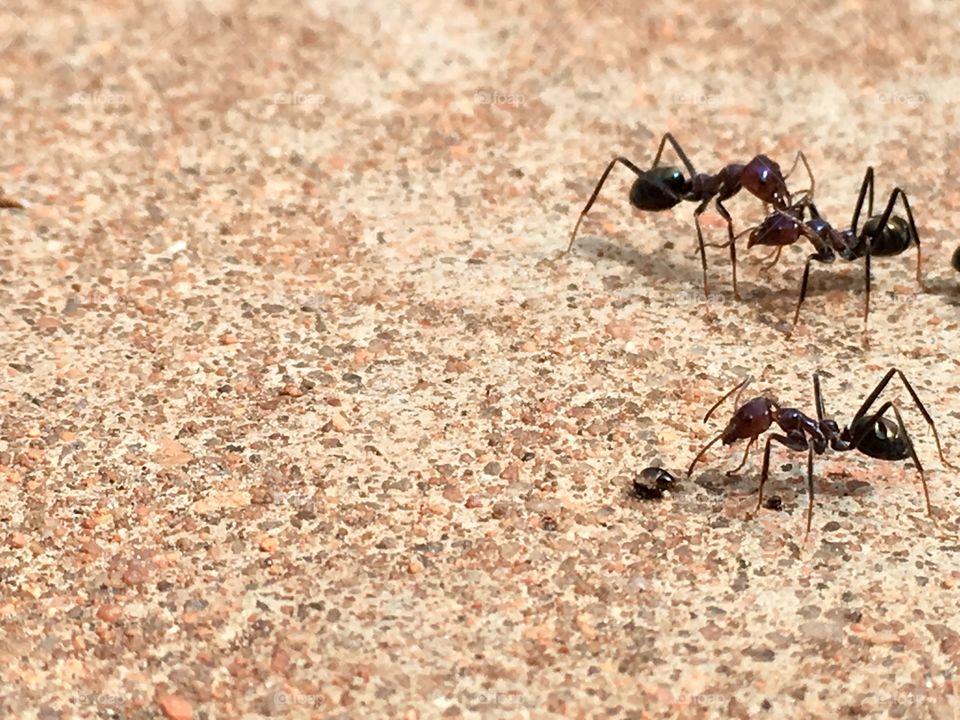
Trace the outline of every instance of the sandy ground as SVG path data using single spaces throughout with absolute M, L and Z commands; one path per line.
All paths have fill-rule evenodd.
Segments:
M 705 409 L 749 372 L 760 390 L 813 413 L 812 372 L 822 371 L 828 412 L 845 423 L 889 366 L 903 369 L 936 420 L 949 458 L 960 465 L 958 275 L 950 266 L 960 214 L 956 4 L 927 0 L 910 4 L 810 1 L 759 8 L 752 2 L 634 3 L 612 0 L 523 4 L 314 0 L 308 2 L 0 2 L 1 190 L 32 205 L 0 215 L 2 344 L 0 716 L 12 718 L 894 717 L 947 719 L 959 715 L 960 485 L 900 384 L 891 384 L 926 471 L 940 529 L 926 516 L 914 467 L 849 453 L 818 457 L 814 530 L 804 543 L 804 455 L 776 450 L 767 491 L 783 503 L 751 520 L 761 452 L 734 478 L 740 448 L 719 448 L 665 500 L 642 503 L 627 492 L 636 473 L 655 462 L 679 472 L 726 420 L 730 406 L 703 426 Z M 916 253 L 876 261 L 871 350 L 861 349 L 862 265 L 818 266 L 798 333 L 785 338 L 807 247 L 792 247 L 770 273 L 741 245 L 741 302 L 733 299 L 725 250 L 709 250 L 712 296 L 704 302 L 690 204 L 659 214 L 630 211 L 628 171 L 614 172 L 570 256 L 558 257 L 582 205 L 613 152 L 647 165 L 664 130 L 673 131 L 703 171 L 764 152 L 787 164 L 799 148 L 811 158 L 821 210 L 839 226 L 848 221 L 865 166 L 876 166 L 880 203 L 897 184 L 909 193 L 922 235 L 927 293 L 912 280 Z M 739 230 L 762 217 L 762 205 L 744 192 L 729 203 Z M 712 209 L 702 217 L 710 241 L 724 239 L 724 223 Z

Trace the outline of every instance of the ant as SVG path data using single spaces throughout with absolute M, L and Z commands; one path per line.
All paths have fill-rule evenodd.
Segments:
M 789 337 L 796 328 L 801 307 L 807 292 L 811 262 L 833 263 L 838 255 L 847 262 L 865 258 L 865 288 L 863 346 L 869 347 L 868 326 L 871 283 L 871 257 L 876 256 L 892 256 L 902 254 L 913 246 L 917 247 L 916 279 L 921 290 L 925 290 L 921 267 L 920 241 L 915 221 L 906 193 L 899 187 L 893 188 L 883 213 L 873 215 L 874 195 L 874 169 L 868 166 L 861 186 L 850 227 L 844 230 L 837 230 L 823 219 L 812 200 L 807 198 L 785 209 L 777 209 L 758 226 L 744 231 L 741 235 L 749 233 L 748 248 L 757 245 L 777 247 L 767 268 L 777 262 L 783 247 L 796 243 L 802 237 L 809 239 L 816 251 L 807 258 L 802 278 L 799 296 Z M 906 219 L 892 213 L 898 198 L 902 200 Z M 865 199 L 867 199 L 866 220 L 858 231 L 858 226 Z M 810 210 L 811 219 L 804 224 L 803 217 L 805 208 Z
M 952 257 L 952 264 L 953 268 L 960 272 L 960 246 L 958 246 L 954 253 Z
M 940 458 L 946 467 L 958 469 L 946 460 L 934 422 L 902 371 L 892 367 L 864 401 L 848 425 L 841 429 L 836 421 L 826 417 L 818 373 L 813 374 L 816 419 L 795 408 L 782 407 L 775 399 L 760 395 L 739 406 L 740 395 L 754 378 L 749 376 L 726 394 L 707 412 L 703 422 L 708 421 L 713 412 L 735 392 L 737 409 L 724 430 L 708 442 L 696 455 L 687 472 L 688 479 L 695 466 L 711 446 L 719 440 L 726 446 L 745 438 L 748 442 L 741 463 L 736 469 L 727 472 L 728 476 L 735 474 L 745 465 L 750 449 L 760 436 L 775 424 L 785 433 L 767 436 L 755 512 L 760 509 L 770 464 L 771 443 L 775 441 L 794 451 L 807 451 L 807 487 L 809 500 L 806 524 L 806 535 L 810 533 L 814 500 L 813 475 L 813 455 L 823 455 L 828 448 L 836 452 L 857 451 L 874 458 L 892 461 L 911 459 L 919 473 L 928 516 L 933 517 L 924 471 L 905 426 L 898 407 L 892 402 L 884 402 L 876 412 L 870 410 L 891 379 L 896 375 L 901 379 L 913 401 L 932 430 Z M 896 424 L 884 415 L 891 409 L 896 419 Z
M 571 252 L 580 224 L 594 203 L 610 172 L 617 163 L 623 164 L 637 176 L 630 191 L 629 198 L 631 205 L 640 210 L 659 211 L 670 209 L 683 201 L 698 202 L 694 217 L 702 266 L 705 297 L 708 293 L 707 266 L 704 242 L 699 218 L 713 199 L 718 213 L 726 220 L 729 240 L 725 245 L 729 247 L 732 266 L 732 280 L 734 295 L 739 300 L 736 272 L 736 254 L 732 218 L 722 203 L 735 195 L 743 188 L 769 205 L 785 210 L 794 204 L 785 179 L 793 172 L 798 162 L 802 161 L 810 179 L 810 186 L 804 193 L 807 200 L 813 197 L 814 179 L 805 155 L 799 151 L 790 170 L 785 176 L 778 164 L 765 155 L 759 154 L 745 164 L 733 163 L 727 165 L 714 175 L 698 173 L 679 144 L 669 132 L 662 138 L 650 170 L 642 170 L 625 156 L 618 156 L 610 161 L 576 222 L 565 254 Z M 671 145 L 688 172 L 689 178 L 678 168 L 658 165 L 667 142 Z

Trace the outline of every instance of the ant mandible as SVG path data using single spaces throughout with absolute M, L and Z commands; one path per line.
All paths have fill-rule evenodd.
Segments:
M 796 166 L 802 160 L 810 179 L 810 186 L 804 193 L 807 200 L 813 196 L 815 180 L 803 152 L 798 152 L 790 171 L 785 176 L 778 164 L 765 155 L 759 154 L 746 164 L 733 163 L 725 166 L 716 174 L 697 173 L 687 155 L 671 134 L 667 132 L 662 138 L 650 170 L 643 170 L 624 156 L 615 157 L 608 164 L 580 215 L 571 234 L 566 253 L 571 252 L 580 224 L 594 203 L 603 185 L 614 166 L 620 162 L 638 176 L 630 190 L 629 198 L 631 205 L 640 210 L 659 211 L 670 209 L 683 201 L 698 202 L 694 217 L 701 260 L 705 296 L 709 295 L 705 247 L 699 218 L 713 199 L 717 211 L 726 220 L 729 239 L 725 245 L 729 247 L 732 267 L 732 280 L 734 295 L 739 300 L 736 271 L 736 254 L 732 218 L 722 203 L 744 188 L 767 204 L 780 209 L 788 209 L 793 203 L 785 182 Z M 676 167 L 658 166 L 667 141 L 671 145 L 689 174 L 688 178 Z
M 811 262 L 832 263 L 838 255 L 847 262 L 864 258 L 865 283 L 864 322 L 862 342 L 865 347 L 869 346 L 868 328 L 871 282 L 871 257 L 876 256 L 892 256 L 901 254 L 913 246 L 917 247 L 916 279 L 922 291 L 925 287 L 922 276 L 920 241 L 915 221 L 906 193 L 899 187 L 893 188 L 883 213 L 873 215 L 874 193 L 874 169 L 867 167 L 849 229 L 839 231 L 823 219 L 812 200 L 805 199 L 783 210 L 777 209 L 759 225 L 740 234 L 750 233 L 748 248 L 759 245 L 776 247 L 772 264 L 776 262 L 783 247 L 795 243 L 802 237 L 809 239 L 816 250 L 806 260 L 797 304 L 789 337 L 797 326 L 801 306 L 806 296 Z M 898 198 L 902 200 L 906 215 L 906 219 L 892 213 Z M 867 219 L 858 231 L 858 226 L 865 198 L 867 199 Z M 810 221 L 803 222 L 804 209 L 809 209 L 811 217 Z
M 869 411 L 894 375 L 899 376 L 913 401 L 932 430 L 940 458 L 946 467 L 958 469 L 947 461 L 933 420 L 902 371 L 892 367 L 864 401 L 848 425 L 841 430 L 836 420 L 826 418 L 818 373 L 813 374 L 816 415 L 815 420 L 796 408 L 782 407 L 775 399 L 760 395 L 739 406 L 740 395 L 753 379 L 751 375 L 726 394 L 707 412 L 703 422 L 708 421 L 713 412 L 736 391 L 738 407 L 724 430 L 712 439 L 698 452 L 687 471 L 688 480 L 700 458 L 719 440 L 726 446 L 745 438 L 748 442 L 741 463 L 736 469 L 726 472 L 728 476 L 736 473 L 745 465 L 750 449 L 760 436 L 775 424 L 785 433 L 767 436 L 755 512 L 759 511 L 769 471 L 771 444 L 775 441 L 794 451 L 807 451 L 807 488 L 809 500 L 806 523 L 806 535 L 810 533 L 814 500 L 813 475 L 813 455 L 823 455 L 828 449 L 839 452 L 856 450 L 872 458 L 893 461 L 911 459 L 919 473 L 928 516 L 933 517 L 924 471 L 905 426 L 898 407 L 892 402 L 884 402 L 876 412 Z M 884 416 L 891 409 L 896 419 L 896 423 Z

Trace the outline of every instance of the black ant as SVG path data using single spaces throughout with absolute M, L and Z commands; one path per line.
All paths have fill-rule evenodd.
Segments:
M 874 169 L 867 167 L 849 229 L 838 231 L 823 219 L 812 200 L 805 199 L 785 209 L 777 209 L 759 225 L 742 233 L 749 232 L 748 248 L 757 245 L 776 247 L 770 267 L 778 260 L 783 247 L 793 244 L 804 236 L 814 244 L 815 252 L 807 258 L 802 278 L 800 292 L 789 337 L 797 326 L 801 306 L 806 296 L 811 262 L 832 263 L 838 256 L 847 261 L 865 258 L 865 288 L 863 344 L 869 346 L 868 323 L 871 282 L 871 257 L 900 255 L 914 245 L 917 249 L 916 279 L 922 291 L 925 287 L 922 276 L 920 242 L 918 232 L 906 193 L 899 186 L 893 189 L 883 213 L 873 215 L 874 193 Z M 902 200 L 906 215 L 906 219 L 892 213 L 898 198 Z M 858 226 L 865 198 L 867 199 L 866 220 L 858 231 Z M 804 209 L 809 209 L 812 219 L 803 223 Z
M 855 450 L 874 458 L 893 461 L 911 459 L 919 472 L 928 516 L 933 517 L 924 471 L 904 424 L 899 410 L 894 403 L 887 401 L 874 413 L 869 410 L 894 376 L 898 375 L 932 431 L 941 461 L 947 468 L 958 469 L 946 460 L 934 422 L 902 371 L 892 367 L 865 400 L 848 425 L 841 430 L 836 421 L 826 418 L 818 373 L 813 375 L 817 418 L 811 418 L 798 409 L 783 407 L 775 400 L 766 396 L 756 397 L 739 406 L 740 395 L 753 379 L 751 375 L 726 394 L 706 413 L 704 423 L 720 405 L 736 391 L 737 409 L 724 430 L 705 445 L 696 455 L 687 472 L 688 479 L 697 463 L 719 439 L 725 446 L 746 438 L 748 442 L 740 465 L 726 474 L 733 475 L 745 465 L 750 450 L 756 440 L 775 423 L 785 434 L 775 434 L 768 436 L 765 446 L 756 508 L 754 512 L 759 511 L 769 470 L 771 445 L 775 441 L 794 451 L 807 451 L 807 487 L 809 500 L 805 533 L 810 533 L 814 500 L 813 477 L 813 456 L 824 454 L 828 448 L 838 452 Z M 896 424 L 884 416 L 890 410 L 894 413 Z
M 814 179 L 804 154 L 799 151 L 790 170 L 785 176 L 778 164 L 765 155 L 759 154 L 746 164 L 733 163 L 727 165 L 714 175 L 697 173 L 687 155 L 669 132 L 662 138 L 650 170 L 642 170 L 627 158 L 619 156 L 610 161 L 580 215 L 572 232 L 566 253 L 571 251 L 580 225 L 595 201 L 604 183 L 616 163 L 621 163 L 637 175 L 629 194 L 630 203 L 639 210 L 660 211 L 672 208 L 683 201 L 698 202 L 694 215 L 702 267 L 705 296 L 708 295 L 707 263 L 699 217 L 714 199 L 717 212 L 726 220 L 729 240 L 725 245 L 729 247 L 732 266 L 734 296 L 739 299 L 736 274 L 736 250 L 731 216 L 722 203 L 744 188 L 767 204 L 785 210 L 794 203 L 786 185 L 786 179 L 794 170 L 798 162 L 802 161 L 810 178 L 810 188 L 804 191 L 807 199 L 813 197 Z M 667 141 L 669 142 L 687 170 L 689 178 L 677 167 L 658 166 Z

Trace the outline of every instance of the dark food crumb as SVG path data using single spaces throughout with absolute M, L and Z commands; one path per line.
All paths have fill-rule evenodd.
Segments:
M 646 468 L 633 479 L 632 489 L 636 497 L 643 500 L 655 500 L 662 499 L 664 491 L 672 488 L 678 482 L 668 471 L 655 466 Z

